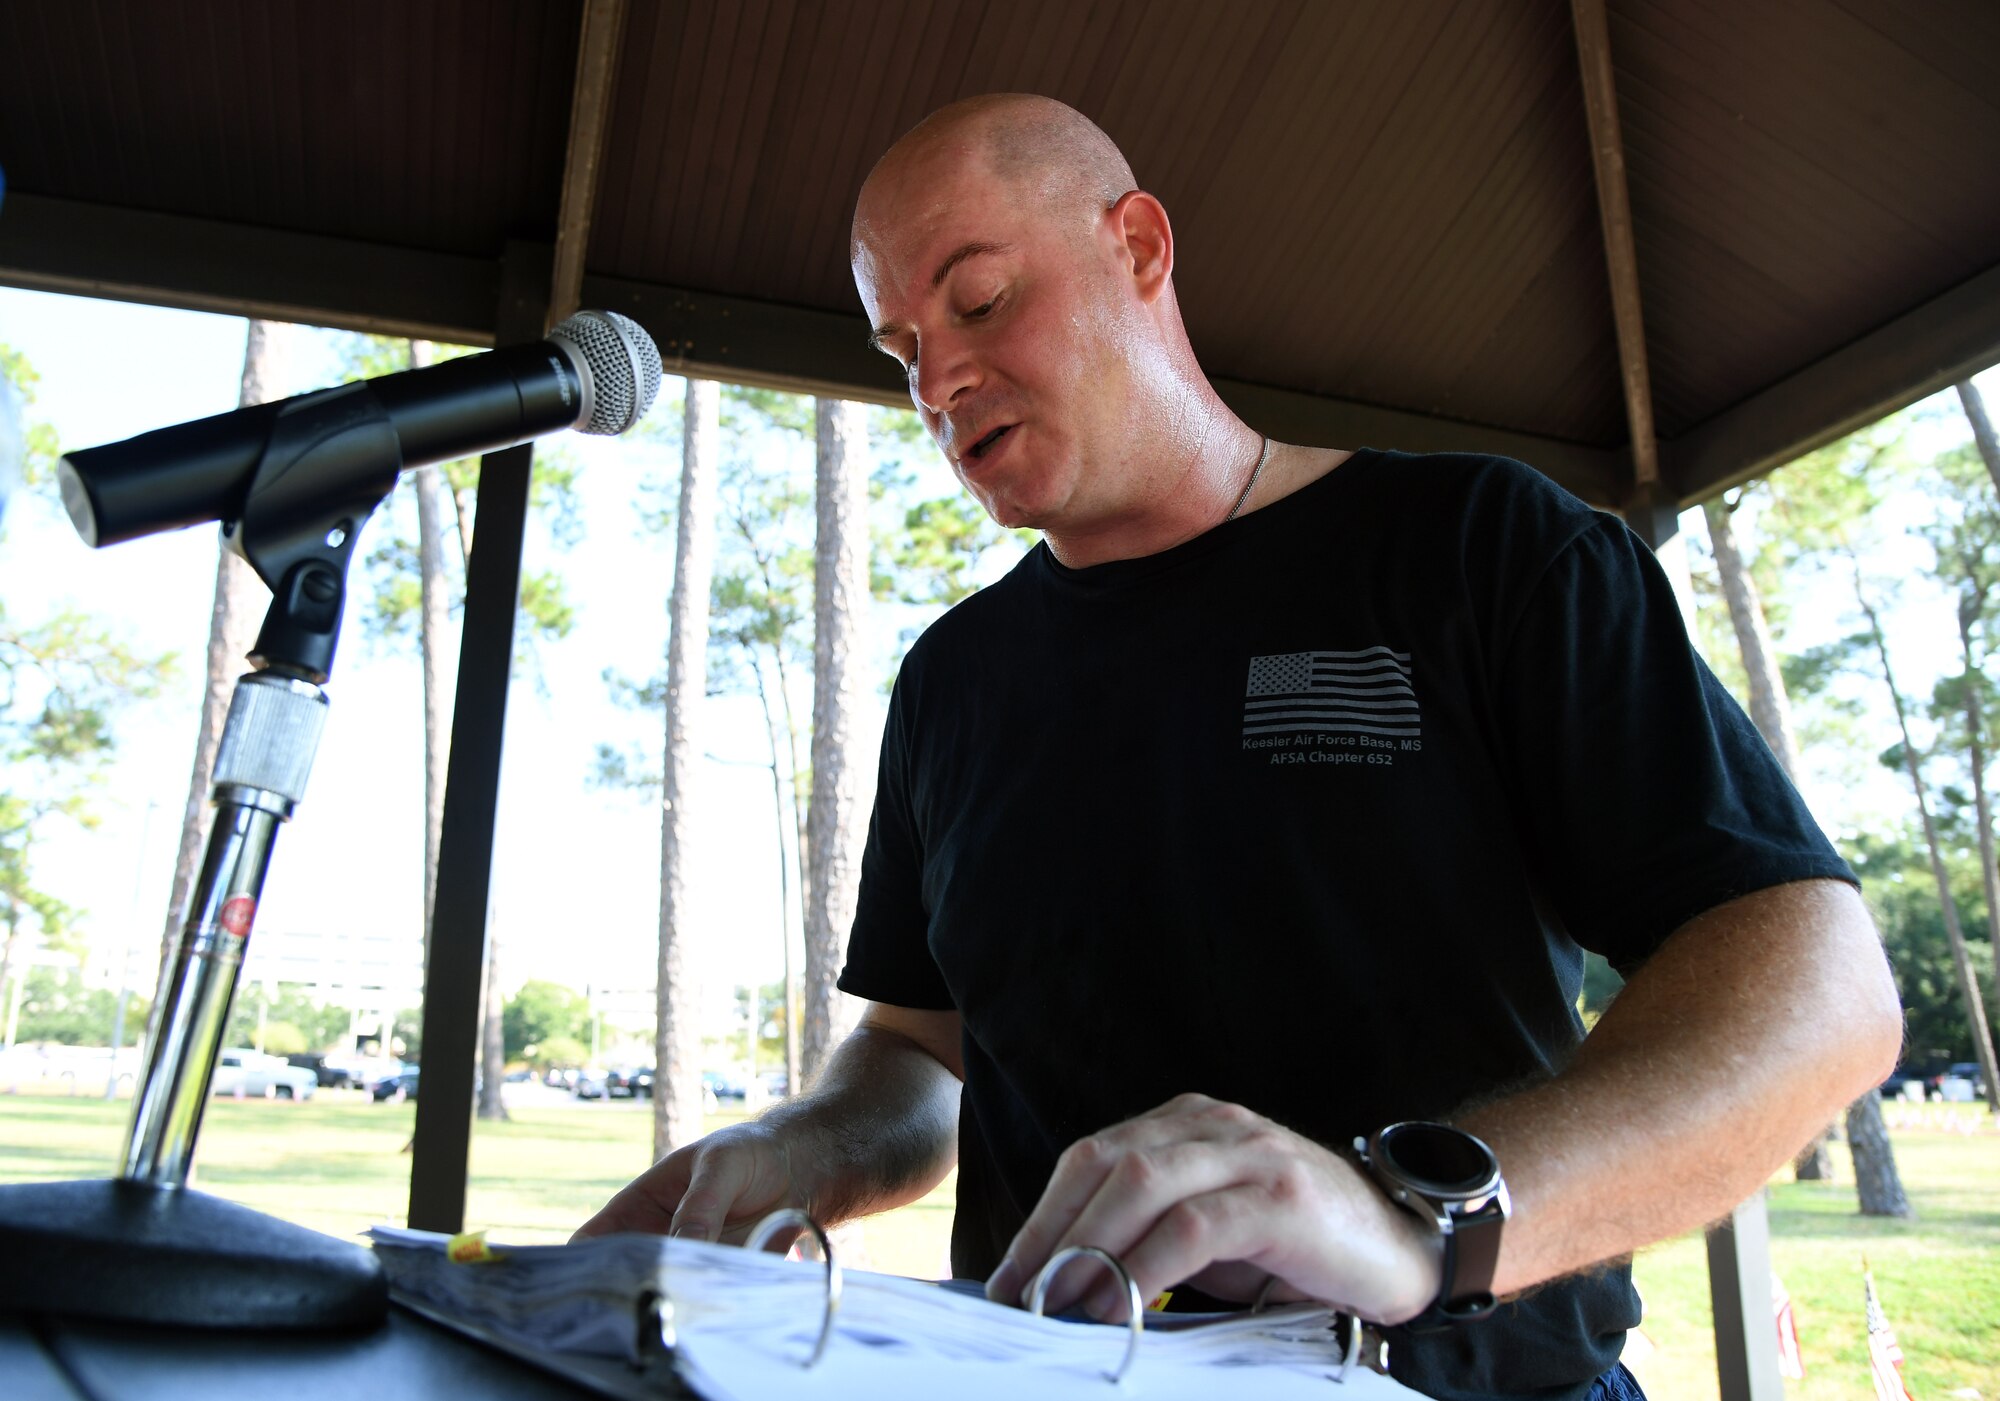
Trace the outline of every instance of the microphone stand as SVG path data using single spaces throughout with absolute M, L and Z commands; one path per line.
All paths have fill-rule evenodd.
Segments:
M 120 1176 L 114 1179 L 0 1186 L 0 1313 L 102 1318 L 161 1324 L 295 1329 L 367 1326 L 381 1321 L 388 1305 L 385 1278 L 372 1251 L 201 1193 L 186 1185 L 220 1044 L 278 830 L 302 798 L 327 712 L 326 681 L 337 642 L 348 569 L 360 527 L 394 485 L 403 460 L 393 423 L 364 382 L 298 398 L 277 415 L 236 518 L 223 526 L 225 545 L 240 552 L 274 593 L 251 658 L 255 670 L 238 680 L 218 750 L 212 791 L 216 812 L 199 878 L 191 890 L 172 958 L 163 963 Z

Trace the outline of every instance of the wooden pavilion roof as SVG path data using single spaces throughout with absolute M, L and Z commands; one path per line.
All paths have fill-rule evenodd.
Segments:
M 330 7 L 243 0 L 70 0 L 0 15 L 0 282 L 484 343 L 582 303 L 627 310 L 651 329 L 674 368 L 900 403 L 901 378 L 871 350 L 845 263 L 845 228 L 856 188 L 879 152 L 931 108 L 969 93 L 1023 88 L 1062 97 L 1102 123 L 1176 219 L 1181 299 L 1198 353 L 1227 396 L 1260 428 L 1310 442 L 1493 447 L 1527 458 L 1600 504 L 1625 505 L 1656 471 L 1661 504 L 1684 505 L 2000 358 L 2000 7 L 1978 0 L 1405 0 L 1401 3 L 1161 0 L 740 0 L 366 0 Z M 1594 120 L 1582 76 L 1594 60 L 1609 80 Z M 1629 218 L 1600 200 L 1622 169 Z

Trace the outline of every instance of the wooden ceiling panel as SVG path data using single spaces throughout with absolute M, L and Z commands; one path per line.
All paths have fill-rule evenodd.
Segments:
M 2000 107 L 1930 67 L 1873 22 L 1908 6 L 1802 3 L 1726 7 L 1683 0 L 1635 0 L 1614 10 L 1613 25 L 1650 353 L 1660 431 L 1670 438 L 1719 413 L 1757 386 L 1876 329 L 1904 310 L 1966 281 L 1999 259 Z
M 374 0 L 337 7 L 283 6 L 240 0 L 135 5 L 79 0 L 72 5 L 10 7 L 0 48 L 0 140 L 10 185 L 64 199 L 419 248 L 497 254 L 496 231 L 546 237 L 553 227 L 576 35 L 569 9 L 535 0 L 443 0 L 421 8 Z
M 1176 223 L 1180 304 L 1203 362 L 1233 393 L 1337 442 L 1345 423 L 1459 444 L 1461 422 L 1540 444 L 1586 481 L 1623 446 L 1625 416 L 1568 0 L 1412 0 L 1375 6 L 1299 0 L 652 0 L 629 4 L 587 248 L 586 281 L 655 325 L 677 365 L 887 398 L 894 378 L 855 348 L 864 332 L 845 257 L 851 203 L 868 168 L 895 137 L 945 101 L 989 90 L 1038 90 L 1075 104 L 1111 132 Z M 501 250 L 551 240 L 561 195 L 582 0 L 362 0 L 321 8 L 241 0 L 73 0 L 0 11 L 0 153 L 12 194 L 0 232 L 0 277 L 16 283 L 478 337 L 494 324 L 480 289 L 498 287 Z M 1892 406 L 2000 345 L 1991 271 L 2000 265 L 2000 6 L 1989 0 L 1607 0 L 1656 422 L 1698 489 L 1858 411 Z M 1760 404 L 1787 426 L 1759 427 Z

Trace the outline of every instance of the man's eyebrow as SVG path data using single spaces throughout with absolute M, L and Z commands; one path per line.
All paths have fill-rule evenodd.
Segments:
M 941 285 L 952 269 L 966 259 L 974 256 L 1012 251 L 1012 245 L 992 242 L 974 241 L 961 246 L 946 257 L 933 275 L 931 286 L 935 288 Z
M 973 241 L 960 246 L 945 258 L 934 274 L 931 283 L 932 289 L 938 287 L 959 263 L 974 256 L 1010 252 L 1014 250 L 1012 244 L 984 241 Z M 874 329 L 866 341 L 870 348 L 887 353 L 886 340 L 902 331 L 902 325 L 892 322 Z

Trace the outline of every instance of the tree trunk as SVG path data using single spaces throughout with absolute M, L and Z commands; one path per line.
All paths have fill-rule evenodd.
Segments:
M 185 913 L 184 909 L 206 845 L 211 823 L 210 791 L 216 753 L 237 677 L 247 669 L 247 657 L 269 603 L 269 592 L 246 561 L 228 549 L 218 547 L 218 561 L 206 655 L 206 685 L 170 898 L 164 924 L 161 952 L 162 967 L 171 957 Z M 292 329 L 284 323 L 252 320 L 247 323 L 246 347 L 238 405 L 249 406 L 280 396 Z
M 1965 413 L 1971 427 L 1979 453 L 1996 487 L 2000 492 L 2000 439 L 1986 411 L 1982 396 L 1969 377 L 1956 386 Z M 1994 935 L 1995 953 L 1993 983 L 1993 1004 L 2000 1007 L 2000 931 Z M 1994 871 L 1994 859 L 1990 850 L 1985 850 L 1983 856 L 1987 872 Z M 1989 1096 L 2000 1095 L 2000 1085 L 1995 1085 L 1990 1070 L 1988 1076 Z M 1991 824 L 1982 816 L 1982 834 L 1990 843 Z M 1989 889 L 1989 913 L 1993 909 L 1994 897 Z
M 427 966 L 434 919 L 438 858 L 449 751 L 450 689 L 444 666 L 449 634 L 449 582 L 446 572 L 441 502 L 441 474 L 435 465 L 425 465 L 412 474 L 417 503 L 421 603 L 419 636 L 423 678 L 425 779 L 424 952 Z M 418 369 L 432 362 L 432 344 L 426 340 L 409 341 L 409 367 Z
M 1749 686 L 1751 719 L 1795 788 L 1800 780 L 1797 744 L 1790 716 L 1788 698 L 1757 585 L 1733 534 L 1733 509 L 1715 497 L 1702 504 L 1713 552 Z M 1834 1177 L 1828 1130 L 1817 1134 L 1792 1161 L 1796 1180 L 1829 1181 Z
M 1760 593 L 1733 535 L 1732 510 L 1718 498 L 1702 503 L 1720 579 L 1748 679 L 1751 718 L 1794 786 L 1799 784 L 1797 745 L 1782 675 L 1779 670 Z
M 788 1096 L 798 1094 L 800 1087 L 800 1054 L 799 1023 L 790 934 L 789 894 L 791 862 L 784 848 L 782 834 L 787 815 L 779 764 L 776 722 L 763 669 L 753 650 L 751 661 L 766 730 L 769 752 L 780 876 L 780 916 L 783 992 L 781 1013 L 785 1050 L 785 1091 Z
M 1847 1131 L 1855 1170 L 1861 1215 L 1914 1219 L 1916 1213 L 1905 1193 L 1896 1168 L 1891 1144 L 1883 1120 L 1878 1096 L 1871 1091 L 1850 1105 L 1846 1115 Z
M 1984 783 L 1983 721 L 1983 671 L 1976 665 L 1973 653 L 1972 629 L 1983 608 L 1983 599 L 1976 596 L 1960 606 L 1959 623 L 1964 671 L 1964 705 L 1967 728 L 1968 759 L 1974 792 L 1983 888 L 1986 901 L 1989 944 L 1996 952 L 1996 978 L 2000 978 L 2000 872 L 1996 871 L 1990 800 Z M 2000 1068 L 1993 1063 L 1994 1051 L 1990 1036 L 1974 1048 L 1980 1054 L 1988 1107 L 2000 1115 Z
M 670 603 L 661 838 L 657 1010 L 653 1112 L 653 1155 L 655 1160 L 700 1136 L 702 1105 L 698 997 L 686 956 L 692 930 L 688 928 L 687 864 L 692 833 L 689 810 L 699 749 L 694 737 L 706 689 L 708 610 L 713 570 L 715 497 L 719 449 L 719 387 L 715 382 L 690 378 L 686 383 L 683 468 L 677 515 L 677 543 Z
M 10 972 L 24 978 L 26 973 L 12 968 L 12 961 L 18 935 L 20 918 L 20 901 L 10 894 L 7 902 L 6 919 L 6 934 L 4 945 L 0 947 L 0 999 L 5 999 L 10 1008 L 12 1003 L 8 979 Z M 0 1050 L 12 1050 L 15 1037 L 15 1023 L 11 1011 L 4 1019 L 4 1025 L 0 1025 Z
M 865 413 L 861 404 L 820 398 L 816 403 L 817 430 L 814 673 L 811 788 L 807 847 L 810 873 L 806 880 L 805 995 L 802 1073 L 808 1087 L 852 1022 L 836 985 L 855 911 L 864 825 L 862 766 L 854 762 L 853 743 L 863 679 L 862 622 L 869 595 Z
M 784 646 L 780 644 L 771 648 L 771 658 L 776 680 L 775 688 L 788 758 L 790 804 L 800 885 L 801 913 L 811 908 L 812 870 L 810 852 L 811 845 L 808 809 L 810 794 L 810 776 L 800 765 L 798 751 L 798 732 L 784 654 Z M 767 572 L 764 582 L 767 593 L 776 593 L 776 583 Z
M 420 587 L 420 647 L 424 674 L 426 823 L 425 830 L 424 953 L 426 969 L 435 914 L 436 874 L 450 746 L 449 696 L 444 667 L 444 652 L 449 633 L 450 589 L 444 566 L 442 494 L 451 495 L 462 569 L 468 572 L 473 544 L 473 519 L 466 493 L 454 491 L 440 466 L 425 466 L 413 474 L 418 506 Z M 509 1121 L 502 1094 L 504 1079 L 503 999 L 497 972 L 497 939 L 489 924 L 482 978 L 480 1049 L 483 1078 L 476 1103 L 476 1118 L 490 1121 Z M 411 366 L 431 363 L 433 346 L 427 341 L 410 341 Z
M 489 918 L 486 958 L 482 976 L 482 1016 L 480 1058 L 481 1070 L 476 1115 L 479 1120 L 505 1122 L 511 1119 L 502 1099 L 505 1071 L 503 1009 L 499 978 L 498 936 Z
M 1986 412 L 1982 396 L 1969 377 L 1955 386 L 1972 429 L 1979 452 L 1996 486 L 1996 491 L 2000 491 L 2000 438 Z
M 1989 1095 L 1994 1090 L 1991 1081 L 1994 1052 L 1981 992 L 1974 976 L 1955 903 L 1950 890 L 1935 825 L 1930 813 L 1918 755 L 1909 732 L 1905 707 L 1891 670 L 1885 639 L 1876 610 L 1863 594 L 1857 564 L 1855 586 L 1857 599 L 1868 621 L 1899 722 L 1906 768 L 1912 781 L 1943 916 L 1977 1057 L 1989 1076 Z

